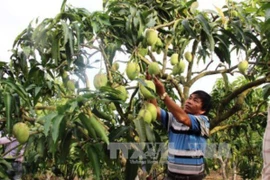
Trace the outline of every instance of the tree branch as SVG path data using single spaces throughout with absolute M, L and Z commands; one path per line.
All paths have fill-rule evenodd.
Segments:
M 220 104 L 221 104 L 221 108 L 222 108 L 227 104 L 234 98 L 239 94 L 240 94 L 246 90 L 251 88 L 254 87 L 258 86 L 267 82 L 269 82 L 269 80 L 267 80 L 267 77 L 262 77 L 264 78 L 258 79 L 256 80 L 246 84 L 242 86 L 235 90 L 224 99 L 222 100 Z
M 196 81 L 205 76 L 212 75 L 214 75 L 224 73 L 229 73 L 238 67 L 236 66 L 232 66 L 232 67 L 227 69 L 223 69 L 211 71 L 204 71 L 207 70 L 208 66 L 214 61 L 210 61 L 206 67 L 205 69 L 200 72 L 195 72 L 192 74 L 199 73 L 198 75 L 193 78 L 189 81 L 189 86 L 190 86 L 196 82 Z
M 180 19 L 176 19 L 168 23 L 163 23 L 165 24 L 158 25 L 152 28 L 153 29 L 157 30 L 158 29 L 164 27 L 166 27 L 172 25 L 178 20 Z

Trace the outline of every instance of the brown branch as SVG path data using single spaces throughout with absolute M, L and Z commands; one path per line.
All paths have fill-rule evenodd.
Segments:
M 6 118 L 4 117 L 0 119 L 0 122 L 5 122 L 6 120 Z
M 163 53 L 163 59 L 162 74 L 164 74 L 165 73 L 167 61 L 167 56 L 168 48 L 170 44 L 166 43 Z
M 57 66 L 55 70 L 59 70 L 60 69 L 64 66 L 68 65 L 68 63 L 66 59 L 65 61 L 63 61 L 58 67 Z
M 185 98 L 184 97 L 183 91 L 180 86 L 179 84 L 182 83 L 182 84 L 185 83 L 181 81 L 181 78 L 179 82 L 177 79 L 175 79 L 171 76 L 167 74 L 162 74 L 161 78 L 164 80 L 166 80 L 173 84 L 173 85 L 177 92 L 181 100 L 181 102 L 184 102 Z
M 109 68 L 108 63 L 109 65 L 109 60 L 107 56 L 101 43 L 100 43 L 99 47 L 102 55 L 105 61 L 104 63 L 106 70 L 108 78 L 110 83 L 113 83 L 113 79 L 110 71 Z
M 84 71 L 84 76 L 86 83 L 86 88 L 89 89 L 90 89 L 90 81 L 88 76 L 85 70 Z
M 36 118 L 29 117 L 25 115 L 22 115 L 22 119 L 23 119 L 27 121 L 32 122 L 36 121 Z
M 241 108 L 240 109 L 237 105 L 233 105 L 235 106 L 231 108 L 230 109 L 220 116 L 215 116 L 217 117 L 211 120 L 211 125 L 210 129 L 212 129 L 222 122 L 223 121 L 227 119 L 240 110 Z
M 199 73 L 199 74 L 190 80 L 188 84 L 190 85 L 188 86 L 190 86 L 196 82 L 196 81 L 205 76 L 212 75 L 214 75 L 224 73 L 229 73 L 238 67 L 236 66 L 232 66 L 231 68 L 218 70 L 210 71 L 205 71 L 206 69 L 203 70 L 199 72 L 195 72 L 192 74 L 198 73 Z M 211 62 L 206 66 L 208 67 L 213 61 L 209 61 Z
M 267 77 L 262 77 L 264 78 L 261 78 L 246 84 L 242 86 L 235 90 L 224 99 L 222 100 L 220 104 L 221 104 L 221 108 L 222 108 L 227 104 L 234 98 L 239 94 L 240 94 L 246 90 L 251 88 L 254 87 L 258 86 L 265 83 L 269 81 L 268 79 L 267 81 Z
M 95 49 L 99 51 L 99 48 L 95 46 L 91 45 L 83 44 L 81 44 L 81 46 L 86 47 L 90 49 Z M 97 53 L 95 52 L 91 54 Z
M 133 109 L 133 102 L 132 102 L 139 89 L 137 86 L 136 88 L 133 92 L 131 96 L 129 105 L 126 112 L 124 116 L 127 117 L 128 113 Z
M 234 96 L 238 95 L 238 96 L 234 105 L 234 106 L 224 113 L 222 114 L 221 113 L 223 110 L 223 108 L 218 108 L 217 115 L 211 122 L 211 126 L 210 129 L 214 128 L 216 126 L 223 121 L 227 119 L 233 115 L 237 112 L 242 109 L 244 102 L 245 98 L 247 94 L 250 90 L 248 87 L 245 91 L 241 92 L 241 94 L 237 94 Z M 221 107 L 224 107 L 225 104 L 221 103 Z M 220 113 L 221 115 L 219 115 Z
M 218 132 L 218 131 L 222 131 L 223 130 L 232 128 L 237 126 L 241 126 L 239 122 L 232 124 L 221 125 L 223 126 L 217 126 L 210 131 L 210 135 L 211 135 Z
M 229 68 L 222 69 L 218 70 L 217 69 L 213 71 L 206 71 L 211 63 L 214 61 L 212 60 L 211 60 L 206 67 L 202 70 L 198 72 L 194 72 L 191 74 L 198 74 L 198 75 L 194 77 L 194 78 L 190 80 L 188 85 L 190 85 L 190 86 L 194 83 L 201 78 L 205 76 L 212 75 L 214 75 L 224 73 L 231 73 L 232 75 L 232 71 L 238 68 L 238 65 L 233 66 Z M 254 64 L 254 62 L 249 62 L 249 64 Z M 266 63 L 262 63 L 260 64 L 264 64 Z
M 178 20 L 180 19 L 176 19 L 168 23 L 163 23 L 165 24 L 158 25 L 152 28 L 153 29 L 157 30 L 158 29 L 164 27 L 166 27 L 172 25 Z
M 179 84 L 179 82 L 174 79 L 171 79 L 171 82 L 174 86 L 180 97 L 182 103 L 183 101 L 184 103 L 184 95 L 182 90 Z
M 148 54 L 153 62 L 156 62 L 157 61 L 155 57 L 152 52 L 148 49 Z
M 35 106 L 35 110 L 56 110 L 56 107 L 52 106 Z
M 147 64 L 149 65 L 151 63 L 148 59 L 144 57 L 139 53 L 138 54 L 139 58 L 141 58 L 141 60 L 142 60 Z
M 198 41 L 194 41 L 192 48 L 192 53 L 191 51 L 192 57 L 192 58 L 191 62 L 189 62 L 187 74 L 187 82 L 191 80 L 192 76 L 193 72 L 192 74 L 192 69 L 194 62 L 195 55 L 198 45 L 199 42 Z

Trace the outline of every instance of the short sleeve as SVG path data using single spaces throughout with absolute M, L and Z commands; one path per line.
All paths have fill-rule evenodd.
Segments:
M 163 109 L 161 109 L 161 122 L 164 128 L 166 128 L 169 133 L 169 130 L 173 120 L 173 116 L 172 113 L 168 112 Z
M 161 122 L 164 128 L 167 128 L 168 126 L 168 116 L 167 112 L 163 109 L 161 109 Z
M 210 124 L 208 118 L 206 116 L 198 115 L 200 116 L 189 115 L 191 121 L 192 127 L 191 125 L 191 130 L 195 131 L 200 132 L 201 136 L 204 136 L 209 137 L 209 132 Z

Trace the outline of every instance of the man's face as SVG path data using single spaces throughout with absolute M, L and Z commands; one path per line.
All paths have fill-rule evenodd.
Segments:
M 206 111 L 202 110 L 202 102 L 200 98 L 195 94 L 191 94 L 187 100 L 185 102 L 184 107 L 184 111 L 189 114 L 200 115 L 204 113 Z

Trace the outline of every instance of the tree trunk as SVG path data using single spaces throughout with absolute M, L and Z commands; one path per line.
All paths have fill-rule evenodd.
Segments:
M 233 162 L 233 180 L 236 180 L 237 176 L 237 173 L 236 164 L 237 163 Z

